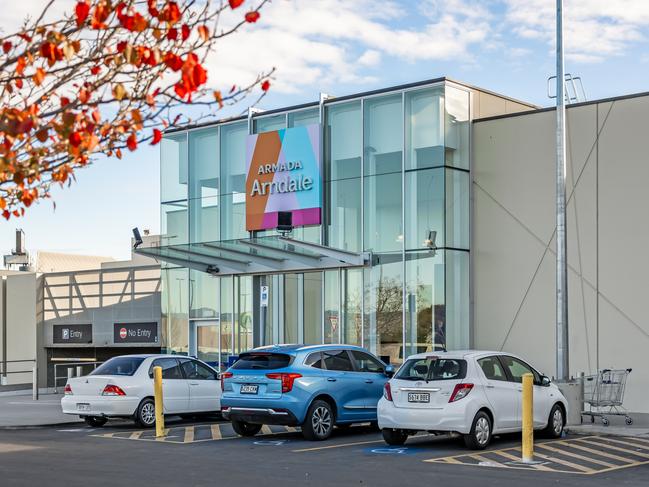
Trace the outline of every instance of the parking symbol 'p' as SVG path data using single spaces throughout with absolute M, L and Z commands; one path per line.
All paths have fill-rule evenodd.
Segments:
M 69 329 L 62 329 L 62 339 L 67 340 L 69 339 Z

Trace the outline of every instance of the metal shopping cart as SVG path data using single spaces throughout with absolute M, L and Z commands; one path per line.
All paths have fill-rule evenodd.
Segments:
M 603 425 L 608 427 L 609 423 L 607 416 L 614 415 L 625 416 L 625 421 L 627 425 L 631 425 L 634 421 L 628 414 L 627 410 L 622 406 L 627 378 L 632 369 L 604 369 L 600 371 L 595 375 L 587 376 L 583 376 L 584 398 L 584 403 L 589 405 L 589 411 L 582 411 L 582 415 L 591 417 L 591 422 L 594 423 L 596 417 L 600 417 Z

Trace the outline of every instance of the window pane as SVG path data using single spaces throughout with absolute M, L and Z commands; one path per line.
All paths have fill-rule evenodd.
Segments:
M 219 327 L 217 324 L 209 325 L 205 325 L 201 324 L 196 326 L 196 330 L 197 358 L 211 364 L 218 366 L 219 364 Z
M 402 163 L 403 129 L 402 95 L 398 94 L 368 99 L 364 103 L 364 174 L 369 175 L 382 174 L 401 171 Z
M 446 246 L 451 247 L 465 249 L 469 250 L 469 243 L 470 235 L 469 224 L 470 184 L 469 173 L 462 171 L 447 169 L 446 172 Z
M 362 285 L 362 278 L 363 274 L 362 269 L 349 269 L 344 271 L 345 283 L 345 288 L 344 293 L 345 301 L 343 337 L 343 342 L 347 344 L 361 345 L 362 335 L 362 316 L 361 299 L 363 290 Z
M 189 132 L 189 159 L 190 163 L 189 174 L 190 178 L 189 199 L 199 198 L 214 197 L 218 195 L 219 181 L 219 173 L 218 132 L 218 128 L 210 128 L 203 130 Z
M 508 370 L 514 381 L 521 383 L 522 381 L 522 376 L 526 373 L 531 373 L 535 375 L 533 370 L 528 365 L 523 362 L 512 357 L 506 356 L 501 356 L 500 358 L 503 362 Z
M 326 199 L 327 238 L 329 246 L 344 250 L 361 251 L 361 178 L 355 178 L 324 183 L 327 194 Z
M 262 369 L 266 370 L 273 369 L 285 368 L 292 362 L 292 358 L 290 355 L 278 353 L 256 353 L 255 352 L 242 354 L 239 359 L 232 367 L 232 369 L 246 369 L 257 370 Z
M 139 357 L 115 357 L 110 359 L 91 372 L 90 375 L 104 375 L 127 376 L 132 376 L 137 370 L 145 358 Z
M 165 203 L 161 204 L 161 245 L 176 245 L 188 243 L 188 221 L 187 200 L 171 203 Z
M 324 271 L 325 287 L 324 343 L 340 343 L 339 316 L 340 295 L 339 280 L 339 274 L 337 270 Z
M 383 254 L 379 256 L 379 260 L 387 263 L 381 263 L 365 270 L 365 294 L 364 346 L 387 363 L 400 363 L 403 357 L 402 348 L 402 326 L 403 320 L 402 307 L 402 268 L 401 253 L 396 254 Z
M 311 272 L 304 274 L 304 344 L 322 344 L 322 296 L 323 274 Z
M 206 273 L 194 270 L 190 270 L 190 285 L 189 292 L 190 314 L 190 318 L 211 318 L 218 317 L 219 287 L 219 278 L 213 277 Z
M 234 332 L 235 336 L 235 354 L 249 350 L 253 348 L 253 294 L 252 289 L 253 283 L 252 276 L 240 276 L 235 278 L 238 286 L 237 301 L 236 300 L 237 308 L 235 328 Z
M 357 368 L 359 372 L 383 373 L 384 369 L 384 365 L 370 355 L 366 353 L 355 350 L 352 350 L 351 352 L 356 362 Z
M 322 355 L 319 351 L 308 356 L 306 360 L 305 361 L 305 365 L 308 366 L 315 368 L 321 369 L 323 368 L 322 361 Z
M 401 250 L 403 245 L 402 210 L 402 177 L 401 173 L 394 173 L 364 178 L 364 206 L 365 210 L 364 217 L 364 243 L 365 249 L 377 252 L 384 252 Z
M 221 205 L 221 240 L 229 240 L 233 239 L 244 238 L 248 235 L 245 228 L 246 217 L 245 210 L 245 193 L 235 193 L 233 194 L 225 194 L 220 197 Z
M 162 316 L 162 323 L 161 332 L 162 338 L 161 343 L 164 353 L 187 354 L 189 341 L 188 300 L 188 268 L 163 268 L 161 272 L 162 280 L 161 306 Z
M 245 194 L 246 164 L 246 138 L 248 134 L 247 126 L 247 122 L 242 122 L 221 126 L 221 136 L 220 157 L 221 169 L 221 194 L 227 194 L 236 192 Z
M 448 350 L 459 350 L 469 348 L 469 253 L 464 251 L 446 251 L 446 345 Z
M 220 335 L 221 361 L 223 365 L 227 364 L 229 358 L 234 352 L 232 335 L 233 331 L 234 311 L 233 295 L 234 291 L 233 277 L 220 278 Z
M 298 316 L 298 288 L 299 282 L 297 274 L 286 274 L 284 277 L 284 336 L 283 343 L 298 343 L 298 325 L 299 321 Z
M 188 195 L 188 190 L 187 186 L 188 174 L 187 137 L 186 132 L 174 135 L 166 136 L 162 141 L 161 145 L 160 162 L 160 175 L 161 181 L 160 196 L 161 202 L 187 199 Z
M 338 350 L 334 351 L 327 351 L 323 352 L 324 358 L 325 367 L 327 370 L 338 371 L 353 371 L 352 363 L 346 350 Z
M 469 169 L 469 93 L 463 90 L 460 90 L 447 85 L 445 89 L 446 90 L 445 105 L 446 110 L 445 127 L 446 164 L 465 169 Z
M 406 345 L 407 349 L 406 356 L 444 348 L 446 343 L 445 334 L 444 284 L 444 271 L 443 254 L 434 255 L 430 252 L 407 252 L 406 257 Z
M 254 118 L 253 121 L 254 133 L 260 133 L 278 130 L 286 128 L 286 118 L 285 114 L 278 115 L 260 118 Z
M 403 380 L 431 380 L 435 381 L 440 380 L 458 380 L 466 377 L 467 363 L 465 360 L 451 359 L 437 359 L 426 358 L 418 359 L 408 360 L 399 370 L 395 378 Z
M 406 145 L 407 143 L 405 169 L 418 169 L 444 165 L 444 104 L 443 87 L 409 92 L 405 93 L 406 107 Z
M 173 358 L 164 358 L 162 359 L 157 359 L 152 362 L 151 367 L 149 373 L 149 377 L 153 378 L 153 368 L 159 365 L 162 369 L 162 379 L 183 379 L 177 360 Z
M 360 177 L 361 171 L 362 133 L 360 102 L 356 101 L 350 103 L 340 104 L 326 107 L 326 117 L 327 121 L 325 151 L 325 179 L 332 180 Z
M 487 379 L 492 380 L 507 381 L 506 375 L 502 367 L 500 362 L 497 357 L 489 357 L 478 360 L 478 362 L 484 373 Z
M 216 241 L 220 239 L 220 231 L 219 198 L 216 196 L 197 199 L 189 200 L 190 218 L 189 226 L 191 243 Z
M 288 128 L 294 127 L 320 123 L 319 122 L 319 108 L 310 109 L 296 112 L 288 113 Z
M 444 247 L 444 168 L 419 171 L 412 171 L 405 174 L 406 181 L 405 198 L 406 209 L 405 213 L 406 225 L 406 249 L 428 248 L 431 232 L 436 232 L 434 242 L 437 247 Z
M 195 380 L 216 380 L 215 372 L 208 368 L 198 362 L 191 360 L 181 360 L 181 367 L 186 379 Z

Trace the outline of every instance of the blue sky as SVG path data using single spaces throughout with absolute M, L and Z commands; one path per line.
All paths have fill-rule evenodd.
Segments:
M 248 82 L 257 72 L 276 66 L 277 75 L 270 93 L 259 106 L 268 109 L 317 100 L 319 92 L 341 95 L 437 77 L 446 76 L 543 106 L 553 103 L 546 96 L 547 77 L 554 73 L 554 0 L 382 0 L 275 0 L 262 13 L 260 22 L 225 40 L 209 63 L 209 82 L 220 88 Z M 77 173 L 77 182 L 65 190 L 53 190 L 56 211 L 48 200 L 30 209 L 24 218 L 0 223 L 0 249 L 4 254 L 14 246 L 13 232 L 17 226 L 26 230 L 28 250 L 69 252 L 128 258 L 131 227 L 137 226 L 159 232 L 158 195 L 158 148 L 144 147 L 120 160 L 100 158 L 95 164 Z M 649 90 L 649 0 L 565 0 L 567 71 L 582 76 L 589 100 Z M 14 2 L 0 24 L 6 31 L 15 28 L 26 14 L 37 11 L 44 0 Z M 57 9 L 69 12 L 74 0 L 58 0 Z M 246 104 L 214 116 L 226 116 L 246 110 Z

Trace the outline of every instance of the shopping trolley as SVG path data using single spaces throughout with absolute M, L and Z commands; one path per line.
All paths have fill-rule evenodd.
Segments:
M 596 417 L 600 417 L 603 425 L 608 426 L 609 422 L 608 416 L 612 415 L 625 416 L 625 421 L 627 425 L 631 425 L 634 421 L 628 414 L 627 410 L 622 406 L 627 378 L 632 369 L 604 369 L 600 371 L 595 375 L 587 376 L 583 376 L 584 398 L 584 403 L 589 405 L 589 411 L 582 411 L 582 415 L 591 416 L 591 422 L 594 423 Z

